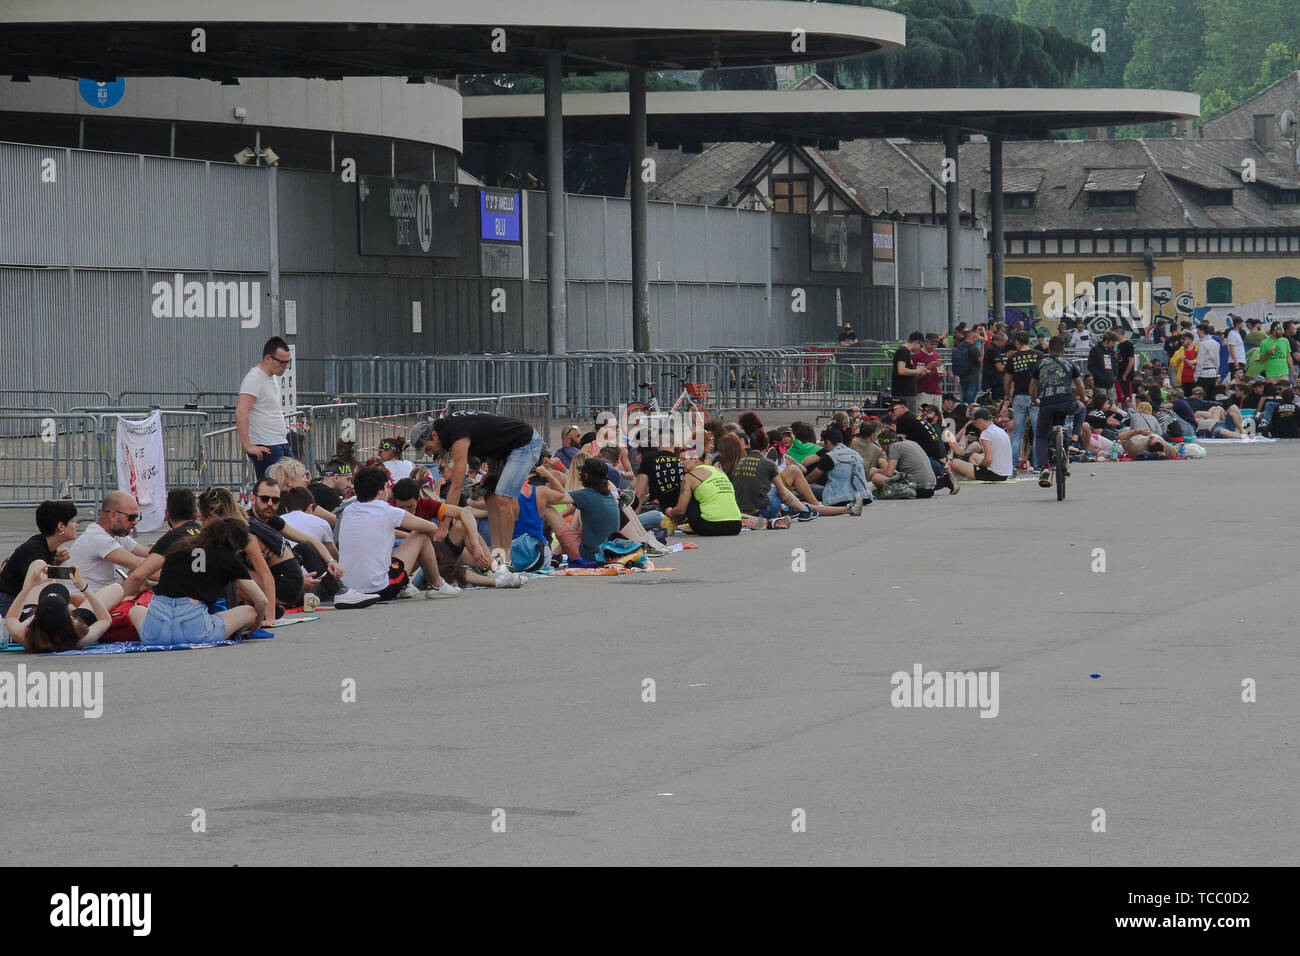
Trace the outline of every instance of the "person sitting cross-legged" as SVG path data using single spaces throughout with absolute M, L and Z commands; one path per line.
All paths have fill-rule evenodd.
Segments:
M 994 423 L 993 413 L 989 409 L 981 407 L 972 414 L 972 422 L 980 433 L 980 450 L 974 452 L 968 461 L 954 458 L 951 463 L 951 471 L 965 478 L 983 481 L 999 482 L 1009 480 L 1013 475 L 1011 439 L 1004 430 Z

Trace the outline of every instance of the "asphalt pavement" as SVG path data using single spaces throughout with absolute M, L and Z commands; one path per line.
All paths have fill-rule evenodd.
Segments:
M 1074 465 L 1066 502 L 1028 480 L 1008 486 L 967 485 L 957 497 L 871 504 L 863 514 L 716 540 L 656 562 L 671 569 L 612 578 L 551 578 L 514 590 L 319 614 L 321 620 L 280 629 L 273 640 L 196 651 L 56 658 L 5 653 L 0 670 L 103 672 L 103 716 L 87 719 L 79 709 L 0 709 L 0 861 L 7 865 L 549 864 L 1292 865 L 1300 854 L 1297 808 L 1300 656 L 1294 628 L 1296 522 L 1291 515 L 1300 442 L 1210 447 L 1204 461 Z M 896 707 L 895 673 L 974 672 L 998 683 L 995 708 Z

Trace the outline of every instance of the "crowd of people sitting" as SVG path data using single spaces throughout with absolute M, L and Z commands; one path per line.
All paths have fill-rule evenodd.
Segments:
M 769 430 L 752 410 L 733 422 L 619 421 L 609 415 L 589 429 L 567 425 L 554 455 L 528 423 L 480 413 L 451 414 L 380 441 L 376 457 L 360 462 L 346 446 L 314 476 L 289 456 L 275 460 L 242 501 L 227 488 L 173 489 L 166 498 L 166 532 L 147 549 L 132 535 L 141 507 L 127 491 L 109 493 L 95 521 L 78 534 L 76 505 L 66 500 L 45 501 L 35 509 L 37 531 L 0 566 L 0 606 L 5 638 L 35 652 L 64 651 L 117 640 L 162 645 L 209 643 L 248 634 L 297 609 L 361 609 L 386 600 L 459 596 L 466 587 L 519 589 L 532 571 L 601 566 L 634 556 L 663 554 L 677 530 L 700 536 L 733 536 L 745 529 L 781 529 L 823 517 L 858 516 L 873 498 L 931 498 L 939 489 L 955 495 L 965 480 L 1000 482 L 1032 468 L 1048 486 L 1046 423 L 1061 423 L 1075 458 L 1187 458 L 1194 441 L 1257 434 L 1300 438 L 1294 383 L 1296 340 L 1280 325 L 1252 343 L 1237 323 L 1220 338 L 1208 324 L 1168 337 L 1170 366 L 1153 361 L 1140 370 L 1123 329 L 1103 333 L 1081 365 L 1066 357 L 1067 336 L 1052 337 L 1042 349 L 1023 328 L 984 339 L 981 329 L 963 329 L 950 360 L 961 394 L 939 390 L 945 368 L 936 337 L 915 333 L 893 354 L 892 394 L 874 417 L 855 406 L 835 413 L 824 429 L 801 421 Z M 1263 375 L 1251 376 L 1251 361 L 1263 362 Z

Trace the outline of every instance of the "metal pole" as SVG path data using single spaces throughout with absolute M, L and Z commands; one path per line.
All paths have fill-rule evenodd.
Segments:
M 948 166 L 952 170 L 951 179 L 946 185 L 947 211 L 946 233 L 947 249 L 947 330 L 950 334 L 955 329 L 958 312 L 958 287 L 960 283 L 959 264 L 959 195 L 957 159 L 958 155 L 959 129 L 955 126 L 945 127 L 945 158 L 952 161 Z
M 278 168 L 273 166 L 268 168 L 268 200 L 269 264 L 270 327 L 272 335 L 280 335 L 282 327 L 280 312 L 280 270 L 278 236 Z
M 991 223 L 992 233 L 990 238 L 991 250 L 992 272 L 990 279 L 992 286 L 994 319 L 1000 322 L 1005 321 L 1005 287 L 1004 283 L 1005 263 L 1003 207 L 1003 140 L 1001 135 L 989 135 Z
M 644 167 L 647 144 L 646 83 L 644 70 L 636 69 L 628 72 L 629 100 L 629 162 L 630 190 L 633 329 L 633 350 L 641 354 L 652 351 L 648 282 L 648 191 Z
M 566 354 L 567 306 L 567 269 L 565 253 L 565 204 L 563 146 L 562 63 L 560 50 L 552 50 L 545 53 L 545 89 L 544 96 L 547 205 L 548 299 L 548 353 L 557 355 Z

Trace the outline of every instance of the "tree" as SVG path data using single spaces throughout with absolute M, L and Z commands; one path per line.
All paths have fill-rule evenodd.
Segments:
M 1260 79 L 1262 66 L 1270 43 L 1281 43 L 1293 49 L 1300 46 L 1300 4 L 1293 0 L 1202 0 L 1205 15 L 1204 60 L 1195 77 L 1194 90 L 1203 95 L 1203 111 L 1212 104 L 1216 109 L 1222 104 L 1235 105 L 1248 96 L 1245 91 Z
M 1084 77 L 1085 86 L 1115 88 L 1123 86 L 1125 68 L 1131 57 L 1133 46 L 1132 34 L 1124 27 L 1130 0 L 1017 0 L 1017 18 L 1023 22 L 1045 27 L 1054 27 L 1067 37 L 1094 47 L 1104 39 L 1105 51 L 1099 54 L 1100 72 Z M 1189 0 L 1183 0 L 1182 6 L 1186 6 Z
M 1193 89 L 1196 72 L 1204 57 L 1205 10 L 1203 0 L 1131 0 L 1125 22 L 1125 32 L 1132 37 L 1133 51 L 1124 73 L 1124 85 L 1128 87 L 1189 91 Z
M 818 64 L 820 74 L 843 88 L 1030 87 L 1077 85 L 1089 70 L 1098 71 L 1103 61 L 1086 46 L 1064 36 L 1057 29 L 1036 27 L 977 9 L 967 0 L 901 0 L 889 8 L 908 17 L 908 39 L 906 48 L 886 55 L 855 58 Z

